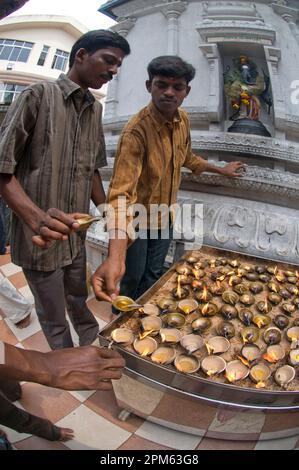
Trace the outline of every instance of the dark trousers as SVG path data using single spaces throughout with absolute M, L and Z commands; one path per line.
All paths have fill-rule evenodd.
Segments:
M 150 238 L 150 231 L 147 231 L 147 238 L 145 239 L 139 238 L 128 248 L 126 258 L 126 271 L 120 285 L 120 294 L 136 299 L 142 295 L 147 290 L 160 278 L 163 273 L 163 267 L 165 260 L 172 238 L 172 230 L 170 229 L 169 237 L 166 239 L 161 239 L 161 231 L 156 232 L 158 239 Z
M 67 310 L 70 320 L 79 337 L 79 346 L 91 344 L 96 338 L 99 330 L 98 323 L 89 309 L 86 304 L 88 294 L 86 283 L 86 254 L 85 246 L 74 260 L 71 265 L 49 272 L 36 271 L 24 269 L 24 273 L 29 286 L 34 296 L 36 311 L 43 331 L 51 348 L 58 349 L 72 347 L 73 343 L 68 322 L 66 318 L 66 310 Z
M 0 424 L 15 430 L 21 433 L 28 433 L 50 440 L 58 440 L 60 436 L 60 429 L 48 420 L 31 414 L 14 405 L 11 401 L 15 401 L 21 397 L 21 388 L 19 383 L 14 381 L 8 381 L 0 380 Z

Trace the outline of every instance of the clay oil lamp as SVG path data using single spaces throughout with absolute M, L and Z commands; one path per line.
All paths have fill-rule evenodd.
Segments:
M 197 311 L 195 311 L 191 313 L 186 316 L 185 315 L 186 323 L 187 324 L 192 324 L 193 321 L 199 318 L 201 318 L 201 316 L 199 312 Z
M 195 291 L 201 290 L 203 289 L 205 284 L 204 282 L 199 280 L 193 279 L 191 283 L 191 286 L 194 292 Z
M 192 271 L 192 275 L 193 273 L 194 278 L 198 280 L 204 277 L 205 275 L 205 271 L 201 269 L 197 269 L 193 268 Z
M 290 316 L 297 310 L 294 304 L 292 303 L 283 303 L 280 307 L 283 312 L 289 316 Z
M 290 284 L 296 284 L 298 280 L 297 277 L 293 276 L 289 276 L 287 279 Z
M 257 282 L 252 282 L 254 283 L 251 283 L 249 287 L 250 291 L 254 294 L 258 294 L 263 291 L 263 285 L 261 283 Z
M 270 378 L 271 374 L 271 369 L 265 363 L 261 362 L 252 367 L 250 370 L 249 375 L 252 381 L 256 383 L 256 388 L 264 388 L 265 386 L 265 382 Z
M 299 297 L 295 297 L 293 300 L 293 304 L 295 305 L 298 310 L 299 306 Z
M 187 315 L 192 312 L 198 308 L 198 302 L 193 299 L 187 299 L 183 300 L 178 303 L 178 307 L 183 313 Z
M 206 303 L 212 299 L 212 295 L 208 290 L 206 286 L 205 285 L 202 291 L 195 294 L 196 299 L 200 302 L 202 303 Z
M 237 318 L 238 314 L 238 310 L 234 306 L 226 304 L 227 305 L 223 305 L 220 310 L 220 314 L 227 320 L 230 320 L 234 318 Z
M 190 353 L 192 353 L 199 349 L 203 346 L 204 342 L 203 338 L 201 336 L 193 334 L 189 334 L 184 336 L 183 336 L 180 341 L 181 346 L 185 349 Z
M 184 263 L 181 263 L 177 265 L 175 269 L 178 274 L 185 275 L 190 275 L 192 271 L 192 270 L 189 266 Z
M 255 300 L 254 296 L 252 294 L 248 293 L 241 295 L 240 299 L 239 299 L 242 304 L 246 306 L 250 306 L 254 304 Z
M 292 342 L 292 349 L 295 349 L 298 345 L 299 347 L 299 326 L 291 326 L 293 327 L 289 328 L 288 329 L 286 332 L 287 339 Z
M 200 367 L 200 363 L 197 357 L 188 355 L 181 354 L 175 358 L 174 364 L 176 368 L 179 372 L 186 373 L 186 374 L 195 373 Z
M 286 276 L 280 271 L 276 273 L 275 278 L 278 282 L 282 283 L 286 281 Z
M 231 275 L 229 278 L 228 283 L 230 287 L 235 286 L 239 284 L 241 284 L 242 280 L 241 277 L 235 275 Z
M 266 300 L 259 301 L 256 305 L 256 309 L 260 312 L 264 314 L 266 314 L 270 312 L 272 308 L 271 304 Z
M 219 296 L 221 296 L 225 290 L 225 287 L 222 285 L 220 281 L 216 281 L 216 283 L 211 285 L 209 288 L 210 292 L 214 295 Z
M 267 274 L 260 274 L 259 276 L 259 280 L 264 283 L 269 283 L 271 279 L 271 277 Z
M 241 266 L 244 270 L 248 272 L 252 272 L 254 269 L 251 265 L 247 264 L 242 264 L 242 266 Z
M 157 316 L 160 314 L 160 310 L 159 310 L 158 306 L 148 303 L 138 310 L 142 313 L 142 314 L 150 316 Z
M 257 266 L 256 265 L 255 270 L 258 274 L 264 274 L 266 270 L 263 266 Z
M 132 311 L 142 307 L 142 305 L 138 304 L 132 299 L 128 297 L 124 296 L 117 296 L 113 301 L 112 306 L 117 309 L 121 311 L 126 312 Z
M 217 314 L 219 309 L 218 310 L 218 306 L 215 303 L 209 302 L 208 303 L 202 304 L 199 307 L 200 312 L 204 317 L 207 316 L 213 316 Z
M 222 266 L 219 270 L 219 273 L 223 275 L 225 278 L 226 276 L 230 271 L 231 273 L 231 269 L 230 268 L 226 266 Z M 223 277 L 222 281 L 224 279 Z
M 263 334 L 263 339 L 267 345 L 275 345 L 279 343 L 280 343 L 281 339 L 282 339 L 281 332 L 278 328 L 274 327 L 270 327 L 266 329 Z
M 292 294 L 286 289 L 284 288 L 279 290 L 279 294 L 282 298 L 286 300 L 291 298 Z
M 274 323 L 280 330 L 284 330 L 289 324 L 289 319 L 284 315 L 278 314 L 280 315 L 276 315 L 274 319 Z
M 259 330 L 258 332 L 257 328 L 253 327 L 249 326 L 251 327 L 246 327 L 241 330 L 241 336 L 244 343 L 255 343 L 259 338 Z
M 151 354 L 156 350 L 158 346 L 157 343 L 154 338 L 150 337 L 145 337 L 147 338 L 139 339 L 135 339 L 133 346 L 135 350 L 138 354 L 142 356 L 146 356 Z
M 149 334 L 152 332 L 155 332 L 161 329 L 162 325 L 162 321 L 160 317 L 154 316 L 148 316 L 146 317 L 141 319 L 141 324 L 143 331 Z
M 278 267 L 276 266 L 268 266 L 266 269 L 268 273 L 275 276 L 278 270 Z
M 216 329 L 218 335 L 222 336 L 228 339 L 230 339 L 235 336 L 235 329 L 233 324 L 227 321 L 223 321 L 219 323 Z
M 216 259 L 210 259 L 208 262 L 208 266 L 210 266 L 213 270 L 216 266 Z
M 192 283 L 193 279 L 193 277 L 189 275 L 181 274 L 183 275 L 179 275 L 180 277 L 180 284 L 183 285 L 190 285 Z
M 172 294 L 175 299 L 180 300 L 185 298 L 188 297 L 189 293 L 189 289 L 187 287 L 183 286 L 181 286 L 180 279 L 180 274 L 177 279 L 177 287 L 172 290 Z
M 230 347 L 230 343 L 228 339 L 227 339 L 222 336 L 216 336 L 209 338 L 206 342 L 206 347 L 209 354 L 220 354 L 224 353 L 228 351 Z
M 268 316 L 261 314 L 255 314 L 253 318 L 253 323 L 258 326 L 259 329 L 264 327 L 270 325 L 271 321 L 271 318 Z
M 240 266 L 240 262 L 236 259 L 232 260 L 231 260 L 228 262 L 231 267 L 235 268 Z
M 224 258 L 216 258 L 215 263 L 216 266 L 225 266 L 227 264 L 227 260 Z
M 186 319 L 185 315 L 182 314 L 177 312 L 169 312 L 167 313 L 162 315 L 163 322 L 168 326 L 174 328 L 178 328 L 178 329 L 182 328 L 185 324 L 186 323 Z
M 241 309 L 238 314 L 238 316 L 240 320 L 244 325 L 249 326 L 250 326 L 253 321 L 253 316 L 254 316 L 252 312 L 248 309 Z
M 157 304 L 162 311 L 162 312 L 171 311 L 175 311 L 177 307 L 177 302 L 175 301 L 171 298 L 161 298 L 157 303 Z
M 283 273 L 288 277 L 295 276 L 297 277 L 295 273 L 294 272 L 290 270 L 287 270 Z
M 248 274 L 247 272 L 245 276 L 246 278 L 246 279 L 253 282 L 253 281 L 257 281 L 259 277 L 257 273 L 253 272 L 248 272 Z
M 162 342 L 169 343 L 178 343 L 182 337 L 182 335 L 181 331 L 175 328 L 161 328 L 159 332 L 161 337 Z
M 275 363 L 281 360 L 285 357 L 285 353 L 284 349 L 281 345 L 277 344 L 276 345 L 272 345 L 268 346 L 267 350 L 265 354 L 263 354 L 263 359 L 264 359 L 270 363 Z
M 274 305 L 278 305 L 281 301 L 282 299 L 279 294 L 271 292 L 268 296 L 268 300 Z
M 224 302 L 231 305 L 235 305 L 238 302 L 239 298 L 238 294 L 235 292 L 227 290 L 222 294 L 222 298 Z
M 112 340 L 117 343 L 132 344 L 134 340 L 134 336 L 133 331 L 127 328 L 117 328 L 112 331 L 111 336 Z
M 248 288 L 245 284 L 241 283 L 234 286 L 233 290 L 238 294 L 240 295 L 244 295 L 244 294 L 248 293 Z
M 204 261 L 199 261 L 193 264 L 193 268 L 197 270 L 205 268 L 207 265 L 208 264 Z
M 186 255 L 184 259 L 187 263 L 192 264 L 194 264 L 198 262 L 199 260 L 199 258 L 191 254 L 187 255 Z
M 201 367 L 204 373 L 210 377 L 214 375 L 215 375 L 219 374 L 225 370 L 226 366 L 226 361 L 221 357 L 215 355 L 211 355 L 204 358 L 201 363 Z
M 271 281 L 269 282 L 268 283 L 268 289 L 272 292 L 278 293 L 280 289 L 279 285 L 276 283 L 272 281 Z
M 290 351 L 288 361 L 290 365 L 294 366 L 298 366 L 299 364 L 299 350 L 298 348 Z
M 286 387 L 294 379 L 296 374 L 295 370 L 292 366 L 288 365 L 284 365 L 284 366 L 278 368 L 275 373 L 274 378 L 277 384 L 281 386 L 282 387 Z
M 243 361 L 237 360 L 233 360 L 226 365 L 226 371 L 225 376 L 230 383 L 233 383 L 239 380 L 243 380 L 244 379 L 248 376 L 249 372 L 249 370 L 246 366 L 246 365 L 241 362 Z
M 159 364 L 168 364 L 172 363 L 175 358 L 176 354 L 176 350 L 170 347 L 164 347 L 162 346 L 157 349 L 152 353 L 151 358 L 152 361 Z
M 261 354 L 261 350 L 260 349 L 257 345 L 248 343 L 247 343 L 242 347 L 241 352 L 242 356 L 248 361 L 248 363 L 252 362 L 260 358 Z
M 296 286 L 292 285 L 288 285 L 287 288 L 288 291 L 293 295 L 298 295 L 299 291 L 299 290 Z
M 194 331 L 198 331 L 202 332 L 206 331 L 211 327 L 212 323 L 209 317 L 201 317 L 196 319 L 192 322 L 191 326 Z

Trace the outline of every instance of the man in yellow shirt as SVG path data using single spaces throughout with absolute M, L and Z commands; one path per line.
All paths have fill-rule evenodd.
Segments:
M 121 278 L 120 293 L 136 299 L 161 276 L 165 259 L 171 240 L 171 226 L 169 236 L 165 238 L 165 230 L 171 218 L 171 210 L 159 219 L 156 227 L 150 217 L 154 205 L 166 205 L 170 208 L 176 201 L 181 175 L 181 168 L 186 167 L 196 174 L 206 171 L 234 177 L 240 176 L 239 170 L 243 167 L 240 162 L 232 162 L 223 167 L 215 167 L 202 158 L 193 154 L 191 145 L 190 126 L 187 114 L 179 108 L 191 90 L 189 84 L 195 75 L 194 67 L 176 56 L 161 56 L 152 60 L 148 66 L 149 78 L 145 84 L 152 98 L 151 103 L 131 119 L 125 127 L 120 138 L 116 155 L 113 175 L 110 184 L 107 201 L 110 206 L 110 216 L 108 216 L 109 244 L 108 257 L 96 271 L 93 277 L 93 287 L 98 298 L 110 301 L 120 292 L 117 285 Z M 146 221 L 141 222 L 138 238 L 130 245 L 131 237 L 128 229 L 132 218 L 129 211 L 135 204 L 142 205 L 146 213 Z M 125 206 L 121 202 L 121 198 L 125 200 Z

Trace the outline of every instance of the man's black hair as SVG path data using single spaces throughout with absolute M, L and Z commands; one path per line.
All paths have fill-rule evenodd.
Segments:
M 150 82 L 154 77 L 158 75 L 166 77 L 183 78 L 186 80 L 187 84 L 194 78 L 195 74 L 195 68 L 190 64 L 186 62 L 178 56 L 160 56 L 153 59 L 149 64 L 147 68 L 148 73 Z
M 91 54 L 97 51 L 97 50 L 109 47 L 119 48 L 127 55 L 131 53 L 129 44 L 125 38 L 117 33 L 109 30 L 100 29 L 90 31 L 80 37 L 73 46 L 70 54 L 69 63 L 70 68 L 73 66 L 75 59 L 76 54 L 79 49 L 84 48 L 87 52 Z

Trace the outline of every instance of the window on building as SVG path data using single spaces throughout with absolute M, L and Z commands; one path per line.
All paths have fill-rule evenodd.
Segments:
M 47 46 L 44 45 L 38 61 L 37 64 L 37 65 L 42 66 L 44 65 L 47 57 L 48 52 L 50 48 L 51 47 Z
M 9 39 L 0 39 L 0 60 L 5 60 L 17 62 L 22 62 L 26 63 L 28 59 L 31 50 L 33 46 L 33 43 L 28 42 Z
M 56 54 L 55 52 L 54 58 L 52 64 L 52 69 L 57 69 L 63 71 L 65 71 L 69 57 L 69 53 L 58 49 L 56 49 Z
M 0 83 L 0 104 L 8 105 L 12 103 L 19 95 L 28 85 L 22 85 L 10 83 Z

